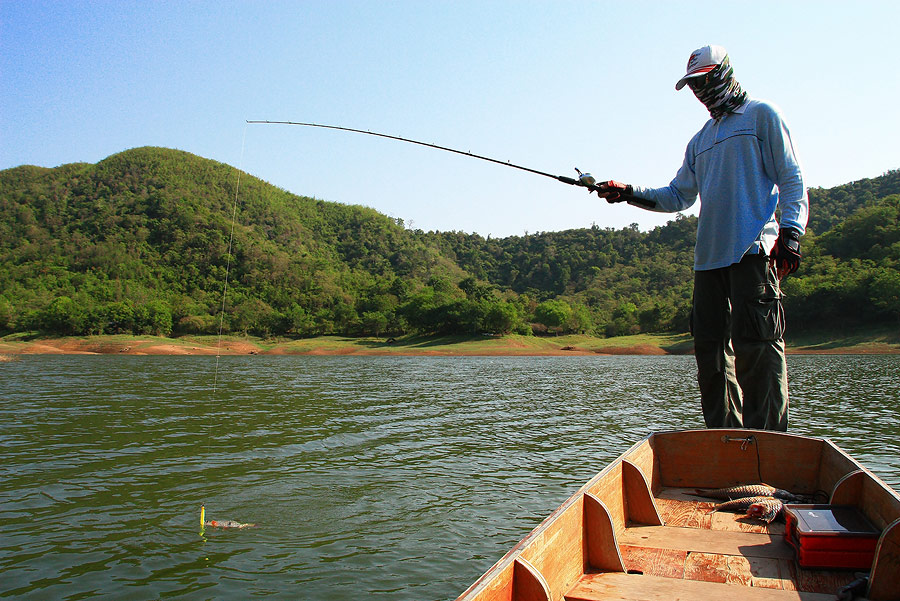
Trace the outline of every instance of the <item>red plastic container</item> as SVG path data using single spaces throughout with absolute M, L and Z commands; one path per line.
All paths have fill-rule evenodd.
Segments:
M 857 569 L 867 569 L 871 567 L 880 533 L 857 508 L 846 506 L 818 505 L 785 505 L 786 523 L 784 538 L 796 550 L 798 563 L 802 568 Z

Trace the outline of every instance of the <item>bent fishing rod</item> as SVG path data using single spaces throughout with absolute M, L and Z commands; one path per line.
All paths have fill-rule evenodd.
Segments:
M 247 120 L 247 124 L 268 124 L 302 126 L 344 131 L 380 137 L 423 146 L 466 156 L 494 163 L 550 178 L 568 184 L 587 188 L 591 192 L 600 192 L 599 188 L 594 177 L 575 168 L 579 178 L 575 178 L 553 174 L 504 161 L 476 154 L 447 147 L 392 135 L 340 126 L 298 122 L 259 120 Z M 625 201 L 649 208 L 657 206 L 654 201 L 637 197 L 632 195 L 620 194 L 613 202 Z

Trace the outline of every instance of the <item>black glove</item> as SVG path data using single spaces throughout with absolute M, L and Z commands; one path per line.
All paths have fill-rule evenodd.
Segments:
M 797 271 L 801 259 L 800 244 L 800 232 L 793 228 L 788 227 L 781 228 L 775 245 L 770 254 L 770 260 L 775 267 L 777 276 L 780 281 L 786 276 Z
M 608 203 L 613 203 L 625 201 L 627 196 L 633 196 L 633 187 L 616 181 L 611 180 L 597 185 L 597 193 L 599 197 L 606 199 Z

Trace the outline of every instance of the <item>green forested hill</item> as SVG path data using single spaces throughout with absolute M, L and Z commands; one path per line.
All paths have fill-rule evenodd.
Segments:
M 229 267 L 226 331 L 284 332 L 302 335 L 350 330 L 366 310 L 408 286 L 428 281 L 434 274 L 461 280 L 461 270 L 388 218 L 368 208 L 339 205 L 293 195 L 247 175 L 240 178 L 234 168 L 175 150 L 141 148 L 117 154 L 95 165 L 68 165 L 52 170 L 26 166 L 0 172 L 0 329 L 41 329 L 67 333 L 124 331 L 215 332 L 226 272 Z M 240 186 L 231 260 L 227 255 L 237 185 Z
M 223 331 L 304 336 L 330 333 L 390 335 L 411 332 L 486 332 L 575 331 L 606 335 L 668 330 L 686 331 L 692 283 L 692 253 L 696 219 L 680 217 L 650 232 L 591 228 L 496 239 L 467 234 L 413 231 L 371 209 L 321 201 L 291 194 L 227 166 L 180 151 L 148 147 L 121 152 L 95 164 L 70 164 L 53 169 L 25 166 L 0 172 L 0 331 L 39 331 L 64 334 L 109 333 L 207 333 Z M 898 170 L 884 176 L 826 190 L 811 190 L 811 234 L 803 238 L 805 258 L 800 272 L 785 283 L 793 323 L 812 326 L 827 317 L 879 323 L 900 318 Z M 227 253 L 235 215 L 232 254 Z
M 569 319 L 575 329 L 602 335 L 616 335 L 646 331 L 687 330 L 693 278 L 692 271 L 696 218 L 674 217 L 666 226 L 643 234 L 633 227 L 618 230 L 597 228 L 570 230 L 499 239 L 485 239 L 479 236 L 456 233 L 428 233 L 426 239 L 435 243 L 464 269 L 479 278 L 539 301 L 565 301 L 572 309 Z
M 890 195 L 900 194 L 900 169 L 888 171 L 880 177 L 860 180 L 828 189 L 818 188 L 812 188 L 808 191 L 811 209 L 808 227 L 811 231 L 817 234 L 822 234 L 840 223 L 862 207 Z
M 860 207 L 848 217 L 820 236 L 808 235 L 809 241 L 804 246 L 804 260 L 796 277 L 789 278 L 785 283 L 786 303 L 793 323 L 800 328 L 823 327 L 841 329 L 863 323 L 891 324 L 900 329 L 900 194 L 894 194 L 860 203 Z

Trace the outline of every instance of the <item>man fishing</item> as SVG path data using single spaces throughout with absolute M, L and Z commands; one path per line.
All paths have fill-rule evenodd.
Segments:
M 694 288 L 691 322 L 703 414 L 707 427 L 742 427 L 758 429 L 788 430 L 788 387 L 783 335 L 785 326 L 780 280 L 797 270 L 801 256 L 799 239 L 804 232 L 808 216 L 808 198 L 788 128 L 779 110 L 767 102 L 750 98 L 735 79 L 728 55 L 723 47 L 711 44 L 690 54 L 685 75 L 674 85 L 677 91 L 687 85 L 712 116 L 688 144 L 681 168 L 668 186 L 657 188 L 626 185 L 612 180 L 599 185 L 598 195 L 610 202 L 626 201 L 651 211 L 676 212 L 692 206 L 699 196 L 701 202 L 694 260 Z M 635 201 L 631 197 L 653 200 L 655 205 Z

